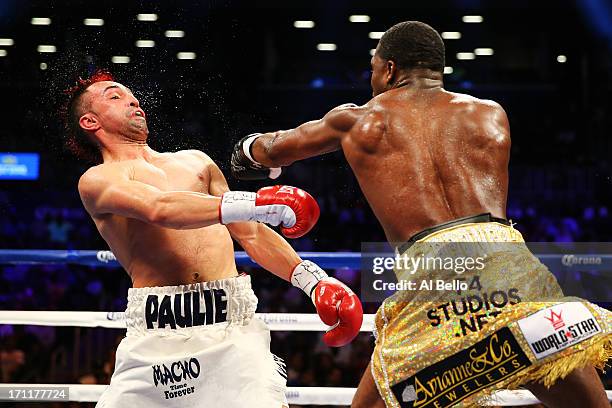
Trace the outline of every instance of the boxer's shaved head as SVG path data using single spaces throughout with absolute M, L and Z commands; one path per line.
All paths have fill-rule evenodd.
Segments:
M 406 21 L 395 25 L 386 31 L 379 42 L 376 52 L 381 59 L 394 61 L 398 68 L 404 70 L 408 70 L 416 68 L 426 68 L 439 72 L 443 72 L 445 64 L 445 48 L 444 43 L 438 32 L 428 25 L 424 23 L 416 21 Z

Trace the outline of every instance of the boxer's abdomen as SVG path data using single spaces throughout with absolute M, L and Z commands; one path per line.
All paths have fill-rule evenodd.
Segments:
M 137 220 L 116 217 L 113 228 L 99 230 L 110 246 L 118 260 L 131 276 L 134 287 L 178 285 L 226 278 L 237 275 L 235 264 L 232 239 L 226 227 L 222 225 L 214 225 L 199 229 L 177 230 L 154 226 Z

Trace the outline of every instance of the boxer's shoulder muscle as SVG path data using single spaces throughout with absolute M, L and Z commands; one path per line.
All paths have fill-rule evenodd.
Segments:
M 191 149 L 187 150 L 182 150 L 172 154 L 175 159 L 180 161 L 184 163 L 186 161 L 191 164 L 199 168 L 203 167 L 216 166 L 215 162 L 205 153 L 199 150 Z
M 112 163 L 105 163 L 89 168 L 80 178 L 78 184 L 78 190 L 82 201 L 87 211 L 92 213 L 93 208 L 93 204 L 98 196 L 101 194 L 108 185 L 118 181 L 127 179 L 127 171 L 124 165 Z
M 491 100 L 481 99 L 465 94 L 446 92 L 447 97 L 441 101 L 440 109 L 446 111 L 445 120 L 447 124 L 453 121 L 460 127 L 468 129 L 473 133 L 479 133 L 489 135 L 493 132 L 499 134 L 503 133 L 509 135 L 509 129 L 508 120 L 505 112 L 499 103 Z
M 176 156 L 177 157 L 192 157 L 200 160 L 207 161 L 212 161 L 212 159 L 205 153 L 199 150 L 193 149 L 188 149 L 186 150 L 182 150 L 172 154 Z
M 387 125 L 387 117 L 389 111 L 385 105 L 380 99 L 374 98 L 366 104 L 360 107 L 358 112 L 356 115 L 356 120 L 351 133 L 351 138 L 353 142 L 363 142 L 367 145 L 371 145 L 374 140 L 377 140 L 383 136 Z
M 368 110 L 366 105 L 361 106 L 351 103 L 347 103 L 337 106 L 328 112 L 323 119 L 327 125 L 341 132 L 349 132 L 354 126 L 354 125 L 366 115 Z
M 449 106 L 450 112 L 445 116 L 448 124 L 454 120 L 459 124 L 459 127 L 465 129 L 465 134 L 471 136 L 477 145 L 482 147 L 486 145 L 490 149 L 497 151 L 508 151 L 510 146 L 510 132 L 508 119 L 506 113 L 499 103 L 491 100 L 480 99 L 464 94 L 451 94 Z
M 123 163 L 105 163 L 89 168 L 79 179 L 78 187 L 79 191 L 83 190 L 85 192 L 90 191 L 94 191 L 98 188 L 103 187 L 103 185 L 117 181 L 125 180 L 129 178 L 129 168 Z
M 447 92 L 449 99 L 448 103 L 449 107 L 460 112 L 461 114 L 488 115 L 501 115 L 505 116 L 505 112 L 499 103 L 492 100 L 481 99 L 465 94 Z

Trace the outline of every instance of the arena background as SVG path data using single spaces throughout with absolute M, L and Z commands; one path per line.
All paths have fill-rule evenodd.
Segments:
M 237 182 L 228 173 L 228 159 L 233 142 L 247 133 L 292 127 L 304 121 L 319 118 L 332 107 L 345 102 L 364 103 L 370 98 L 369 61 L 378 33 L 403 20 L 421 20 L 446 33 L 446 89 L 498 101 L 507 111 L 513 133 L 508 214 L 528 241 L 610 241 L 612 233 L 610 159 L 612 151 L 610 101 L 612 94 L 612 6 L 605 0 L 486 1 L 470 0 L 413 2 L 401 1 L 198 1 L 35 1 L 1 0 L 0 5 L 0 88 L 3 100 L 0 111 L 0 152 L 34 152 L 40 154 L 40 172 L 38 180 L 0 180 L 0 249 L 107 249 L 77 198 L 76 183 L 86 166 L 69 155 L 62 146 L 62 126 L 57 116 L 64 88 L 97 68 L 107 68 L 135 92 L 148 116 L 151 146 L 162 152 L 190 148 L 203 150 L 223 168 L 232 189 L 253 189 L 269 183 Z M 118 330 L 0 325 L 0 382 L 40 383 L 107 383 L 112 369 L 114 348 L 123 333 Z M 19 266 L 0 265 L 0 309 L 122 311 L 130 281 L 123 270 L 69 265 Z M 361 242 L 385 239 L 340 152 L 293 165 L 278 181 L 304 188 L 317 197 L 323 212 L 319 223 L 307 237 L 291 242 L 297 250 L 359 251 Z M 350 346 L 335 350 L 323 346 L 318 333 L 274 332 L 272 350 L 287 359 L 290 386 L 356 386 L 371 353 L 373 338 L 363 333 Z M 314 312 L 311 304 L 300 292 L 263 271 L 252 269 L 261 312 Z M 359 288 L 358 271 L 345 269 L 334 272 L 354 288 Z M 140 21 L 140 13 L 156 14 L 156 21 Z M 155 47 L 137 47 L 138 40 L 153 40 Z M 482 16 L 481 23 L 464 22 L 464 16 Z M 368 22 L 350 22 L 353 15 L 369 16 Z M 177 59 L 177 54 L 195 52 L 195 59 Z M 184 37 L 168 37 L 168 30 L 183 31 Z M 376 312 L 377 304 L 365 304 L 366 313 Z M 612 388 L 609 376 L 605 388 Z

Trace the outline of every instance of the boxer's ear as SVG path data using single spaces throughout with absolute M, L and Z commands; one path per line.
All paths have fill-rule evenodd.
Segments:
M 397 66 L 395 62 L 391 60 L 386 61 L 385 72 L 385 78 L 386 82 L 388 85 L 392 85 L 394 81 L 397 71 Z
M 79 124 L 81 128 L 87 131 L 95 132 L 96 131 L 100 128 L 100 123 L 97 117 L 94 113 L 88 112 L 81 116 L 79 120 Z

